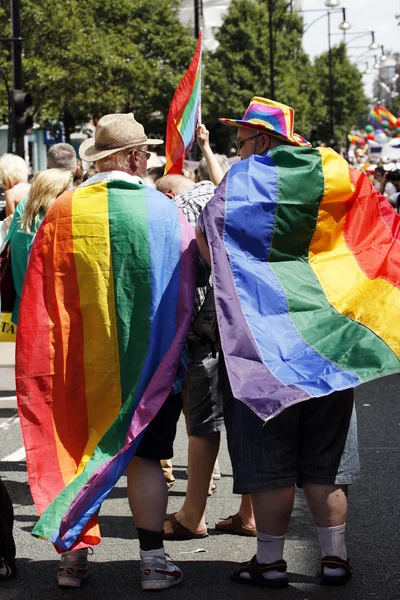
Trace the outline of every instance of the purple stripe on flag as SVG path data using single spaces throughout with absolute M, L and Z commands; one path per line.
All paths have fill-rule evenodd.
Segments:
M 223 234 L 225 223 L 225 202 L 228 178 L 232 173 L 228 173 L 219 187 L 213 199 L 208 203 L 199 219 L 199 226 L 205 231 L 211 254 L 216 307 L 222 347 L 228 374 L 234 397 L 242 401 L 263 419 L 269 419 L 275 416 L 291 405 L 310 397 L 303 389 L 292 385 L 286 386 L 272 374 L 262 361 L 242 310 L 233 278 L 227 253 L 223 241 Z M 240 163 L 232 166 L 231 171 L 240 168 Z

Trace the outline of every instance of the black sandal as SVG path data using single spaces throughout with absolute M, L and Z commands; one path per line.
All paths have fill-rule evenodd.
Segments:
M 328 586 L 338 586 L 346 584 L 352 575 L 352 567 L 349 559 L 345 560 L 335 556 L 325 556 L 321 561 L 321 565 L 320 584 Z M 345 573 L 340 576 L 328 575 L 324 573 L 324 566 L 332 569 L 341 568 L 345 569 Z
M 287 566 L 286 561 L 281 560 L 268 564 L 259 564 L 255 555 L 250 561 L 238 564 L 233 570 L 230 577 L 232 581 L 243 584 L 252 585 L 273 589 L 280 589 L 288 586 L 288 579 L 286 575 Z M 277 579 L 266 579 L 262 574 L 273 570 L 281 572 L 283 576 Z M 240 575 L 244 573 L 249 574 L 249 578 L 245 578 Z

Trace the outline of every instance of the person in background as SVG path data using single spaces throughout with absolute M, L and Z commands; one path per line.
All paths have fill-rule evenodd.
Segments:
M 77 159 L 77 164 L 76 169 L 73 180 L 73 187 L 77 187 L 83 182 L 84 172 L 81 160 Z
M 218 390 L 218 351 L 211 341 L 198 336 L 191 327 L 187 339 L 189 355 L 188 376 L 186 403 L 186 415 L 189 438 L 188 457 L 188 482 L 186 496 L 182 506 L 178 512 L 167 514 L 164 529 L 165 539 L 183 539 L 202 538 L 208 536 L 205 518 L 205 513 L 207 498 L 216 487 L 213 481 L 213 469 L 217 479 L 219 469 L 216 462 L 220 441 L 220 435 L 224 428 L 222 397 Z M 203 209 L 214 194 L 215 186 L 219 184 L 229 167 L 227 157 L 213 154 L 209 142 L 209 132 L 203 124 L 197 127 L 197 141 L 203 152 L 203 158 L 200 162 L 198 172 L 198 182 L 185 192 L 176 193 L 172 198 L 194 228 Z M 209 280 L 207 286 L 197 288 L 192 319 L 192 326 L 212 288 Z M 163 186 L 163 179 L 181 176 L 167 176 L 158 181 L 158 186 Z
M 393 170 L 391 171 L 386 171 L 383 177 L 381 184 L 380 192 L 387 198 L 391 201 L 391 197 L 397 193 L 400 183 L 400 170 Z
M 13 323 L 17 324 L 20 301 L 25 274 L 27 267 L 30 247 L 42 221 L 47 211 L 57 197 L 70 187 L 72 182 L 72 173 L 66 169 L 47 169 L 36 174 L 33 180 L 22 216 L 14 215 L 5 242 L 10 241 L 11 249 L 11 267 L 16 297 L 11 319 Z
M 65 143 L 58 143 L 51 146 L 48 152 L 47 159 L 47 168 L 49 169 L 53 168 L 66 169 L 70 171 L 74 175 L 76 174 L 78 166 L 77 158 L 76 153 L 72 145 Z
M 373 182 L 374 187 L 377 191 L 381 191 L 382 185 L 384 182 L 385 171 L 383 167 L 384 166 L 377 166 L 375 170 L 373 175 L 374 179 L 374 184 Z
M 94 165 L 93 165 L 84 173 L 83 178 L 83 182 L 87 181 L 87 180 L 98 173 L 97 167 Z
M 29 171 L 28 166 L 24 159 L 17 155 L 11 154 L 4 154 L 0 159 L 0 180 L 5 188 L 6 216 L 8 216 L 14 213 L 17 205 L 28 195 L 30 187 L 28 180 Z
M 170 198 L 173 198 L 175 195 L 183 193 L 191 189 L 195 186 L 195 182 L 189 178 L 184 175 L 178 174 L 168 174 L 156 180 L 156 189 Z
M 13 506 L 9 495 L 4 483 L 0 480 L 0 582 L 13 578 L 17 575 L 16 562 L 15 563 L 16 549 L 13 534 L 14 515 Z
M 163 177 L 164 173 L 164 166 L 153 166 L 155 167 L 150 167 L 147 171 L 147 176 L 153 180 L 154 184 L 156 184 L 157 180 Z

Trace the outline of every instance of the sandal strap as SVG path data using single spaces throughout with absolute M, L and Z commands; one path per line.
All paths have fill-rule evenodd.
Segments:
M 286 573 L 287 567 L 287 563 L 283 560 L 279 560 L 272 563 L 266 564 L 261 564 L 257 562 L 257 557 L 255 554 L 252 559 L 248 562 L 240 563 L 237 568 L 237 575 L 244 573 L 248 573 L 252 581 L 256 583 L 263 584 L 265 581 L 263 574 L 269 571 L 276 570 L 283 573 Z
M 344 568 L 347 572 L 351 573 L 352 569 L 349 559 L 345 560 L 340 558 L 341 557 L 333 556 L 327 556 L 321 559 L 321 567 L 336 568 Z

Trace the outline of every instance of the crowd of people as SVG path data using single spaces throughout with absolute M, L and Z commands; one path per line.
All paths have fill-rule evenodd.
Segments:
M 132 114 L 108 115 L 100 119 L 94 136 L 80 147 L 80 159 L 94 164 L 85 174 L 77 162 L 76 152 L 69 144 L 57 144 L 49 149 L 47 169 L 36 174 L 28 184 L 28 169 L 21 158 L 5 154 L 0 160 L 0 177 L 6 189 L 6 220 L 2 223 L 3 246 L 9 242 L 16 299 L 11 319 L 16 325 L 28 309 L 31 281 L 49 282 L 59 269 L 64 273 L 66 282 L 72 267 L 71 256 L 84 261 L 78 249 L 71 248 L 41 275 L 37 260 L 44 244 L 50 249 L 56 238 L 50 225 L 56 218 L 56 206 L 61 212 L 73 202 L 75 191 L 91 189 L 95 203 L 104 201 L 103 182 L 131 198 L 131 208 L 124 203 L 118 218 L 130 223 L 122 235 L 128 249 L 132 232 L 141 240 L 146 226 L 134 212 L 136 190 L 151 186 L 161 214 L 174 203 L 192 229 L 180 259 L 192 247 L 196 236 L 199 253 L 196 259 L 196 290 L 190 306 L 191 317 L 172 386 L 158 414 L 149 422 L 127 469 L 129 503 L 139 537 L 142 587 L 146 590 L 165 589 L 182 582 L 182 572 L 164 550 L 164 540 L 186 540 L 207 537 L 206 504 L 219 475 L 218 457 L 221 433 L 226 428 L 234 478 L 234 492 L 241 494 L 241 504 L 236 512 L 216 524 L 216 528 L 230 534 L 254 537 L 257 551 L 252 559 L 237 566 L 231 574 L 232 581 L 274 589 L 286 587 L 289 582 L 284 554 L 285 536 L 293 508 L 295 485 L 302 487 L 318 532 L 321 554 L 321 585 L 344 585 L 352 575 L 352 567 L 346 550 L 347 488 L 360 476 L 353 388 L 330 392 L 322 400 L 318 397 L 294 403 L 265 423 L 248 405 L 235 397 L 232 375 L 226 363 L 227 348 L 221 344 L 220 325 L 214 302 L 214 278 L 220 276 L 215 263 L 217 254 L 209 251 L 218 244 L 212 224 L 218 225 L 220 205 L 224 200 L 222 188 L 229 166 L 226 156 L 213 154 L 206 126 L 197 126 L 197 141 L 203 155 L 193 179 L 182 174 L 163 174 L 161 169 L 146 170 L 151 143 Z M 293 114 L 288 127 L 279 129 L 278 112 L 285 115 L 292 109 L 265 99 L 255 98 L 243 118 L 222 120 L 237 131 L 236 149 L 241 162 L 267 157 L 271 150 L 289 146 L 310 151 L 308 142 L 293 132 Z M 188 478 L 186 495 L 179 511 L 167 514 L 168 489 L 173 483 L 173 441 L 182 408 L 185 416 L 188 438 Z M 0 581 L 17 575 L 11 503 L 4 485 L 0 481 Z M 69 550 L 62 549 L 58 577 L 59 586 L 79 587 L 88 574 L 88 544 L 79 539 Z M 371 176 L 374 186 L 399 210 L 399 178 L 378 167 Z M 175 242 L 176 230 L 160 227 L 158 244 L 165 249 L 166 261 Z M 247 218 L 244 198 L 256 192 L 250 179 L 237 192 L 243 221 Z M 237 373 L 240 386 L 253 382 L 262 387 L 255 373 L 244 368 L 244 375 Z M 232 315 L 231 337 L 239 347 L 241 343 L 241 328 Z M 68 351 L 68 340 L 54 340 L 53 353 Z M 66 289 L 62 308 L 54 298 L 52 310 L 69 312 Z M 241 234 L 254 237 L 254 245 L 263 234 L 261 230 Z M 17 352 L 24 353 L 24 337 L 20 338 Z M 80 211 L 85 218 L 84 192 Z M 134 306 L 135 289 L 129 291 Z M 108 312 L 109 298 L 102 299 Z M 229 304 L 229 289 L 223 301 Z M 91 270 L 86 268 L 90 286 Z M 153 326 L 163 328 L 163 321 Z

